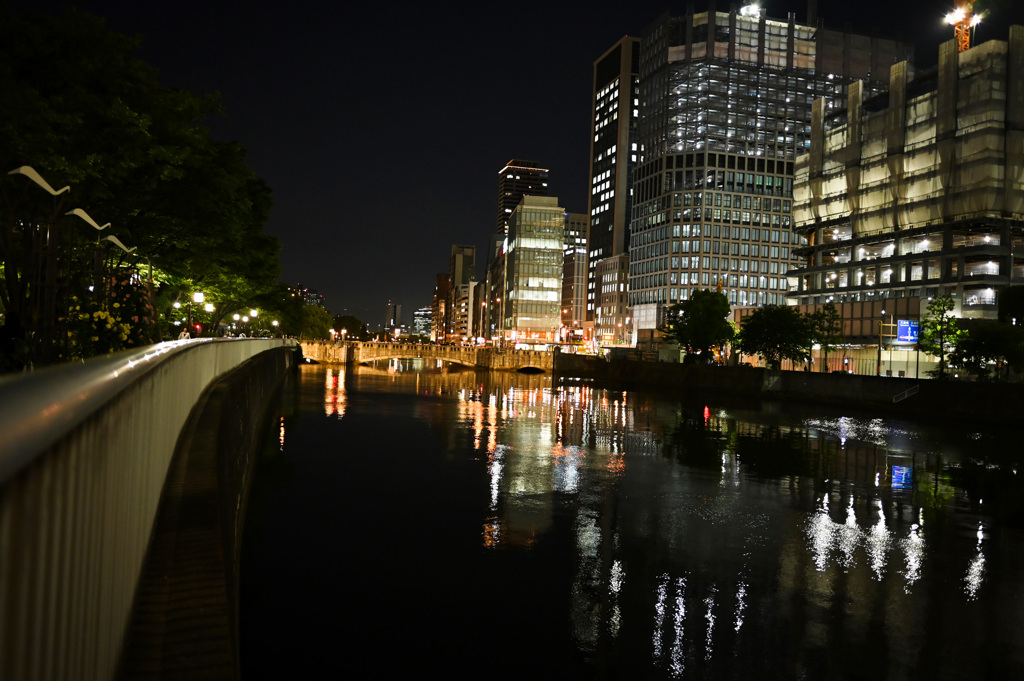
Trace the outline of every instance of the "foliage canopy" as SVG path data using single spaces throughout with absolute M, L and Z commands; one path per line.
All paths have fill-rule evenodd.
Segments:
M 83 301 L 89 294 L 88 287 L 110 272 L 129 271 L 141 267 L 154 272 L 155 287 L 162 288 L 156 315 L 166 314 L 172 301 L 201 288 L 226 312 L 233 305 L 243 306 L 275 287 L 279 274 L 278 241 L 263 232 L 271 203 L 270 188 L 247 166 L 242 145 L 214 140 L 203 120 L 221 112 L 217 96 L 199 96 L 160 84 L 156 70 L 135 56 L 140 41 L 111 31 L 102 19 L 69 8 L 60 18 L 19 14 L 0 4 L 0 157 L 0 265 L 3 269 L 0 298 L 3 310 L 22 320 L 29 337 L 66 310 L 73 295 Z M 71 190 L 54 198 L 24 176 L 6 174 L 8 170 L 29 165 L 54 187 L 71 186 Z M 64 215 L 73 208 L 82 208 L 99 224 L 112 223 L 102 234 L 113 235 L 135 252 L 129 256 L 77 217 Z M 108 291 L 99 291 L 87 305 L 101 310 L 109 307 Z M 40 250 L 53 255 L 43 266 L 37 265 Z M 32 283 L 38 281 L 55 281 L 48 290 Z
M 735 333 L 727 318 L 730 312 L 730 305 L 725 294 L 707 289 L 694 291 L 688 300 L 672 306 L 667 312 L 665 321 L 659 328 L 667 339 L 674 342 L 691 354 L 699 353 L 705 359 L 710 358 L 712 349 L 730 341 Z
M 783 305 L 768 305 L 755 310 L 743 321 L 738 337 L 738 348 L 742 353 L 759 355 L 770 369 L 779 370 L 782 360 L 802 361 L 809 356 L 808 349 L 812 344 L 812 330 L 807 318 L 794 307 Z

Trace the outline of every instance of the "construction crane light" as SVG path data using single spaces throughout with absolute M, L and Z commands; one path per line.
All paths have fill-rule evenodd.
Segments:
M 946 15 L 945 19 L 948 24 L 953 25 L 958 24 L 964 20 L 965 14 L 964 9 L 958 9 Z

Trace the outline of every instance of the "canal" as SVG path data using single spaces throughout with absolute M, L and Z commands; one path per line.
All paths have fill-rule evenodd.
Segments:
M 240 601 L 242 678 L 412 678 L 438 673 L 447 678 L 678 679 L 1024 679 L 1024 474 L 1019 433 L 942 420 L 924 424 L 770 404 L 725 404 L 690 395 L 608 390 L 582 381 L 539 375 L 481 373 L 410 361 L 369 366 L 305 365 L 282 389 L 255 475 L 246 520 Z

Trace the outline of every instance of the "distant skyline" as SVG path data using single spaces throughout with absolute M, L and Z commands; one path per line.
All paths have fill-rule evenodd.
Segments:
M 217 138 L 239 140 L 249 151 L 249 163 L 274 189 L 274 207 L 266 230 L 282 241 L 282 281 L 319 290 L 333 314 L 353 314 L 373 326 L 383 322 L 388 300 L 401 304 L 407 316 L 431 301 L 436 274 L 447 271 L 452 244 L 475 244 L 482 255 L 493 230 L 498 171 L 512 158 L 535 160 L 550 170 L 549 192 L 569 212 L 586 213 L 592 63 L 625 34 L 638 35 L 664 11 L 685 14 L 687 2 L 593 2 L 583 8 L 567 3 L 518 3 L 515 7 L 479 5 L 462 9 L 419 3 L 368 3 L 351 7 L 252 2 L 241 4 L 197 2 L 143 3 L 120 0 L 83 0 L 71 4 L 107 19 L 113 29 L 143 38 L 141 57 L 159 69 L 164 83 L 197 92 L 219 91 L 227 114 L 209 122 Z M 850 27 L 916 43 L 919 68 L 935 64 L 938 44 L 952 38 L 952 29 L 941 20 L 953 3 L 917 0 L 873 5 L 818 3 L 818 16 L 831 28 Z M 975 43 L 1006 38 L 1009 24 L 1024 24 L 1024 4 L 1018 0 L 979 0 L 975 7 L 990 14 L 977 30 Z M 762 1 L 770 17 L 807 19 L 807 1 Z M 8 0 L 16 9 L 56 12 L 65 0 Z M 694 12 L 704 11 L 710 3 L 693 2 Z

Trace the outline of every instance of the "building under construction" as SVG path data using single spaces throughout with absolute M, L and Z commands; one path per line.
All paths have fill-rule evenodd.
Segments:
M 850 87 L 848 109 L 835 110 L 822 98 L 813 104 L 810 153 L 796 160 L 794 220 L 796 229 L 809 244 L 798 251 L 806 264 L 790 273 L 791 301 L 810 306 L 830 302 L 840 305 L 850 336 L 874 336 L 882 308 L 916 319 L 923 299 L 952 293 L 963 317 L 994 318 L 999 291 L 1009 285 L 1024 283 L 1024 27 L 1012 26 L 1008 41 L 990 41 L 962 52 L 956 39 L 941 45 L 938 66 L 913 78 L 906 62 L 891 67 L 888 92 L 868 97 L 859 83 Z

